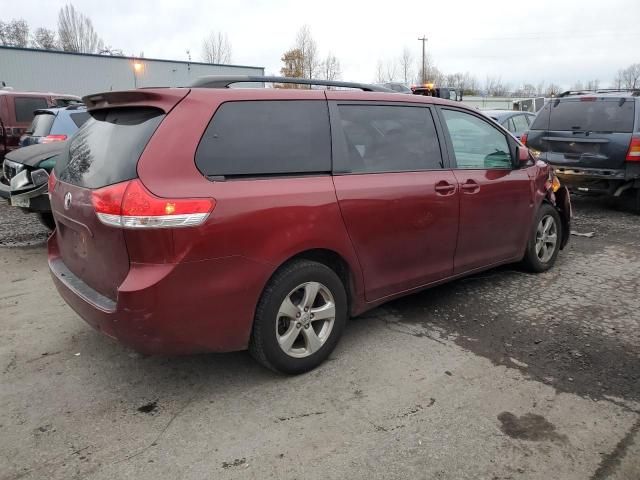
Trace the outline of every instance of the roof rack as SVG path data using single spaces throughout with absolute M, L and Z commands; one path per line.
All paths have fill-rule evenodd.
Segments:
M 595 89 L 573 90 L 569 90 L 561 93 L 556 96 L 559 97 L 565 97 L 571 95 L 584 95 L 598 93 L 605 93 L 626 92 L 630 92 L 634 96 L 640 96 L 640 89 L 636 88 L 610 88 L 606 89 Z
M 229 88 L 230 85 L 238 83 L 275 83 L 309 85 L 327 86 L 359 89 L 368 92 L 375 92 L 398 93 L 383 86 L 376 85 L 338 81 L 314 79 L 268 76 L 232 75 L 233 76 L 217 75 L 199 77 L 191 85 L 191 87 L 202 88 Z

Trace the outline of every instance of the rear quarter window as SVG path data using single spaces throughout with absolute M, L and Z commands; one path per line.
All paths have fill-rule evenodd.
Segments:
M 39 97 L 14 97 L 14 104 L 16 121 L 20 123 L 29 122 L 33 120 L 35 110 L 47 108 L 48 106 L 46 99 Z
M 81 127 L 90 117 L 90 114 L 87 112 L 77 112 L 79 113 L 74 113 L 70 114 L 70 116 L 72 120 L 77 127 Z
M 330 133 L 329 126 L 328 107 L 325 101 L 273 101 L 248 101 L 228 102 L 221 105 L 215 113 L 202 138 L 196 152 L 196 164 L 201 173 L 207 176 L 251 176 L 329 172 L 331 168 Z
M 597 98 L 592 100 L 587 98 L 572 98 L 564 100 L 550 101 L 538 114 L 532 126 L 532 130 L 569 131 L 584 131 L 629 133 L 633 131 L 635 112 L 635 99 L 605 98 L 607 99 Z
M 137 176 L 137 162 L 152 135 L 164 117 L 164 113 L 159 109 L 143 107 L 144 108 L 122 108 L 96 111 L 91 113 L 91 117 L 74 135 L 68 143 L 68 148 L 64 150 L 56 164 L 55 174 L 62 181 L 86 188 L 97 188 L 132 179 Z

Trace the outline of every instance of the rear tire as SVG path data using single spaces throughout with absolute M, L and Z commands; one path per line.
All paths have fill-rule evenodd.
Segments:
M 640 214 L 640 188 L 631 188 L 624 192 L 619 199 L 619 203 L 623 210 L 636 214 Z
M 55 222 L 53 216 L 51 212 L 38 212 L 37 215 L 41 223 L 51 231 L 55 230 L 56 226 L 55 227 Z
M 343 332 L 347 316 L 347 297 L 344 285 L 336 273 L 324 264 L 306 260 L 296 260 L 282 267 L 269 282 L 263 292 L 257 307 L 249 347 L 250 354 L 260 363 L 271 370 L 287 374 L 300 374 L 313 369 L 322 363 L 336 346 Z
M 563 233 L 561 220 L 559 214 L 553 206 L 547 203 L 543 203 L 538 210 L 527 246 L 525 255 L 522 262 L 524 267 L 531 272 L 538 273 L 544 272 L 550 269 L 555 263 L 559 251 Z

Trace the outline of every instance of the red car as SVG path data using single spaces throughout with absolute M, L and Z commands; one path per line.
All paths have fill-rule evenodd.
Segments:
M 536 273 L 550 269 L 569 238 L 570 199 L 546 164 L 535 160 L 513 136 L 476 110 L 438 98 L 375 92 L 382 87 L 318 81 L 312 83 L 357 87 L 363 90 L 219 88 L 242 81 L 261 81 L 253 77 L 213 78 L 202 79 L 191 88 L 163 88 L 96 94 L 84 98 L 92 117 L 70 140 L 50 179 L 51 204 L 57 228 L 48 243 L 50 269 L 58 291 L 70 306 L 93 327 L 142 353 L 176 354 L 249 350 L 260 363 L 279 372 L 298 373 L 312 369 L 326 359 L 338 341 L 348 318 L 395 298 L 502 264 L 521 262 Z

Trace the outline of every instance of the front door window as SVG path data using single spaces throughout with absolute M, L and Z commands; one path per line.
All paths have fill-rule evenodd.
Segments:
M 511 156 L 506 136 L 501 131 L 473 115 L 454 110 L 443 109 L 442 111 L 452 142 L 457 168 L 462 169 L 512 169 Z

